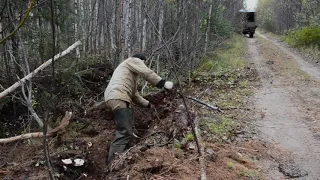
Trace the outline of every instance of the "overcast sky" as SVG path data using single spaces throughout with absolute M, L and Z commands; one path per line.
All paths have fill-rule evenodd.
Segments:
M 246 0 L 247 8 L 247 10 L 255 10 L 256 5 L 258 0 Z

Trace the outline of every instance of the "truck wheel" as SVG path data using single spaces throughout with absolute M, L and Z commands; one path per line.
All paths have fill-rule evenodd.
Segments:
M 252 38 L 253 38 L 254 34 L 253 33 L 249 33 L 249 37 Z

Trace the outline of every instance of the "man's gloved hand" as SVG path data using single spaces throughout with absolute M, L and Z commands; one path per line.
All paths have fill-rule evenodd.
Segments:
M 168 90 L 171 90 L 173 87 L 173 82 L 169 81 L 166 81 L 164 85 L 164 88 Z

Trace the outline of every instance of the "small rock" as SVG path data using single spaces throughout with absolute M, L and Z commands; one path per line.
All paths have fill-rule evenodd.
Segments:
M 191 142 L 189 143 L 188 144 L 188 150 L 194 150 L 195 149 L 195 145 Z
M 223 135 L 222 140 L 227 141 L 228 140 L 227 136 L 224 136 Z
M 217 156 L 216 152 L 212 149 L 211 148 L 207 148 L 206 151 L 207 154 L 208 152 L 209 156 L 208 156 L 211 161 L 216 161 L 217 157 Z
M 209 148 L 208 149 L 207 147 L 206 152 L 211 155 L 216 153 L 215 152 L 213 149 Z

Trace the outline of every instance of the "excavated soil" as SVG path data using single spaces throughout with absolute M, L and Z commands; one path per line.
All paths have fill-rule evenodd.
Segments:
M 107 171 L 105 161 L 108 148 L 114 136 L 114 131 L 115 125 L 112 119 L 112 114 L 102 106 L 88 112 L 82 119 L 90 120 L 89 124 L 83 129 L 76 139 L 67 135 L 50 139 L 49 144 L 51 161 L 55 174 L 58 179 L 160 179 L 199 179 L 201 172 L 199 166 L 197 150 L 184 147 L 177 149 L 172 143 L 173 137 L 177 139 L 181 138 L 181 133 L 189 129 L 188 124 L 180 125 L 177 121 L 181 122 L 186 117 L 183 109 L 178 109 L 181 102 L 179 95 L 176 90 L 169 92 L 159 91 L 161 92 L 145 97 L 157 105 L 157 112 L 141 108 L 135 107 L 135 126 L 137 138 L 135 140 L 134 146 L 128 152 L 121 154 L 117 158 L 111 172 Z M 206 146 L 207 172 L 208 179 L 246 179 L 246 176 L 239 176 L 239 174 L 250 168 L 258 172 L 261 170 L 251 160 L 263 157 L 270 157 L 267 153 L 267 144 L 259 141 L 245 141 L 236 145 L 237 144 L 214 143 L 207 142 Z M 48 174 L 43 155 L 42 139 L 33 139 L 24 141 L 2 145 L 0 146 L 1 156 L 1 166 L 0 177 L 3 179 L 27 179 L 29 180 L 48 179 Z M 61 159 L 78 159 L 76 158 L 85 160 L 84 166 L 63 165 Z M 234 162 L 231 168 L 226 165 L 230 162 Z M 73 121 L 80 117 L 75 114 Z M 194 114 L 191 112 L 193 119 Z
M 104 105 L 82 112 L 79 107 L 71 121 L 84 123 L 86 125 L 79 129 L 75 138 L 70 128 L 67 133 L 49 139 L 49 144 L 51 163 L 57 179 L 155 179 L 199 179 L 201 172 L 198 159 L 198 153 L 195 147 L 185 144 L 178 148 L 173 144 L 177 140 L 183 140 L 187 133 L 191 133 L 185 110 L 181 107 L 182 101 L 177 89 L 169 92 L 162 91 L 145 97 L 155 104 L 157 111 L 135 107 L 135 124 L 134 131 L 137 137 L 129 151 L 118 155 L 111 167 L 111 172 L 107 170 L 105 162 L 109 147 L 114 137 L 115 127 L 111 111 L 106 110 Z M 237 179 L 260 178 L 261 169 L 253 160 L 271 157 L 268 153 L 269 145 L 259 140 L 236 140 L 227 143 L 205 139 L 205 154 L 207 165 L 207 179 Z M 13 143 L 0 145 L 1 158 L 0 171 L 0 178 L 17 180 L 22 179 L 34 180 L 43 179 L 48 179 L 48 173 L 43 154 L 42 139 L 31 139 Z M 84 165 L 80 166 L 62 164 L 62 159 L 84 159 Z M 193 105 L 190 111 L 191 117 L 195 120 L 196 114 L 200 109 Z M 224 113 L 235 113 L 239 114 L 238 110 L 225 110 Z M 191 94 L 195 93 L 192 88 L 187 91 Z M 201 85 L 195 84 L 194 86 L 201 90 Z M 237 139 L 241 139 L 242 132 Z

